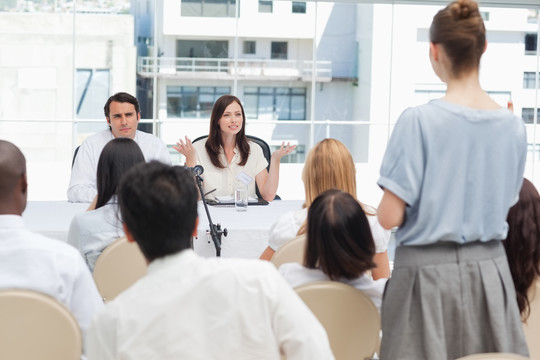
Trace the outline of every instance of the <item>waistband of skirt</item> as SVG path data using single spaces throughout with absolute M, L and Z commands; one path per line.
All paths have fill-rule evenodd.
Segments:
M 492 240 L 485 242 L 477 241 L 460 244 L 449 241 L 441 241 L 428 245 L 406 246 L 397 246 L 395 254 L 395 266 L 407 266 L 432 265 L 473 261 L 486 260 L 506 256 L 504 248 L 500 240 Z

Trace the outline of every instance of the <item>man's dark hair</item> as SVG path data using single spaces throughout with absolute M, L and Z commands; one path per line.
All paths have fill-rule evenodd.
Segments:
M 148 261 L 174 254 L 191 247 L 191 237 L 194 229 L 197 216 L 197 205 L 198 199 L 197 190 L 192 172 L 182 167 L 166 165 L 157 161 L 152 161 L 148 163 L 139 163 L 126 172 L 119 183 L 118 198 L 122 219 Z
M 133 140 L 129 138 L 115 138 L 108 142 L 103 149 L 100 155 L 97 168 L 97 198 L 96 209 L 106 205 L 117 192 L 119 182 L 123 174 L 135 164 L 146 161 L 138 144 Z
M 110 112 L 110 105 L 113 101 L 121 103 L 130 103 L 134 105 L 137 115 L 140 111 L 140 109 L 138 101 L 135 97 L 125 92 L 119 92 L 110 97 L 107 101 L 104 107 L 104 111 L 105 117 L 109 118 Z

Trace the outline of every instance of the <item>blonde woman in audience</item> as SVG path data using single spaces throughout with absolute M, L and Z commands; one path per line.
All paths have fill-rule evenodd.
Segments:
M 388 229 L 397 227 L 394 269 L 386 287 L 381 310 L 383 335 L 380 356 L 382 360 L 453 359 L 476 353 L 497 352 L 528 354 L 511 274 L 502 241 L 506 238 L 508 227 L 506 217 L 511 206 L 517 201 L 525 166 L 527 146 L 525 127 L 522 120 L 506 108 L 499 105 L 482 89 L 479 79 L 480 59 L 487 46 L 484 24 L 477 3 L 470 0 L 459 0 L 451 3 L 434 16 L 430 29 L 429 55 L 434 72 L 447 86 L 445 97 L 405 110 L 396 123 L 383 159 L 378 184 L 385 190 L 377 212 L 381 225 Z
M 382 295 L 387 279 L 373 280 L 367 272 L 375 267 L 373 260 L 375 253 L 375 246 L 367 217 L 359 202 L 348 193 L 343 191 L 334 189 L 325 191 L 314 200 L 308 210 L 306 251 L 303 265 L 296 263 L 287 263 L 280 266 L 279 271 L 293 288 L 315 281 L 339 281 L 359 289 L 369 296 L 379 310 L 381 303 Z
M 128 138 L 115 138 L 106 144 L 100 155 L 97 168 L 97 194 L 88 211 L 77 215 L 72 220 L 68 235 L 68 243 L 77 248 L 82 255 L 92 272 L 96 261 L 102 250 L 116 239 L 124 235 L 121 222 L 118 217 L 118 208 L 116 196 L 119 181 L 123 174 L 134 165 L 145 161 L 144 155 L 136 142 Z
M 308 209 L 318 195 L 329 189 L 341 189 L 357 199 L 356 176 L 356 170 L 352 156 L 344 144 L 336 139 L 328 138 L 317 143 L 307 156 L 302 175 L 305 191 L 305 203 L 302 209 L 282 215 L 270 229 L 269 246 L 261 255 L 261 259 L 270 260 L 275 251 L 288 241 L 299 235 L 306 234 L 306 223 Z M 373 279 L 388 278 L 390 274 L 387 247 L 390 236 L 390 231 L 383 229 L 378 222 L 375 209 L 364 204 L 360 203 L 369 221 L 376 249 L 374 260 L 376 267 L 372 269 Z
M 507 217 L 509 228 L 507 238 L 503 242 L 507 255 L 509 264 L 513 279 L 517 297 L 517 302 L 524 322 L 528 318 L 530 301 L 528 297 L 528 291 L 540 278 L 540 196 L 534 185 L 529 180 L 524 179 L 518 201 L 510 210 Z

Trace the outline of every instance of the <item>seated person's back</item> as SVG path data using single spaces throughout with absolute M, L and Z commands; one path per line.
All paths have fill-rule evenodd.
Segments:
M 79 253 L 70 246 L 58 240 L 53 240 L 25 229 L 22 214 L 26 205 L 27 186 L 25 158 L 18 148 L 9 142 L 0 140 L 0 289 L 17 288 L 35 290 L 46 294 L 56 299 L 70 310 L 78 321 L 84 336 L 94 314 L 104 306 L 89 271 Z
M 352 286 L 366 293 L 380 310 L 382 295 L 387 279 L 373 280 L 367 271 L 374 267 L 375 244 L 371 233 L 370 224 L 359 202 L 348 193 L 336 189 L 325 191 L 314 200 L 308 210 L 306 251 L 303 265 L 296 263 L 288 263 L 280 266 L 279 271 L 293 288 L 315 281 L 328 281 L 333 280 L 342 282 Z
M 121 180 L 118 198 L 128 240 L 137 242 L 149 264 L 147 275 L 106 305 L 106 309 L 95 318 L 89 338 L 89 359 L 133 358 L 266 359 L 280 359 L 282 354 L 289 359 L 333 359 L 325 331 L 302 301 L 287 284 L 271 264 L 256 260 L 210 259 L 201 258 L 190 249 L 191 236 L 197 231 L 197 191 L 192 174 L 183 168 L 167 166 L 156 162 L 135 165 Z
M 68 235 L 68 242 L 79 250 L 92 272 L 96 261 L 104 249 L 116 239 L 124 235 L 117 205 L 116 195 L 118 184 L 122 175 L 135 164 L 145 161 L 144 156 L 136 142 L 128 138 L 115 138 L 105 145 L 99 159 L 97 171 L 97 196 L 88 211 L 76 215 L 71 222 Z

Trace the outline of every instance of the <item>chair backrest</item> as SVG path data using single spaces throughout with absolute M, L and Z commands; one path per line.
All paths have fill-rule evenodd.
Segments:
M 272 153 L 270 148 L 267 142 L 262 139 L 255 136 L 249 135 L 246 134 L 246 138 L 247 137 L 249 141 L 252 141 L 258 144 L 261 148 L 263 152 L 263 154 L 266 159 L 268 163 L 267 169 L 269 172 L 270 166 L 270 162 Z M 204 135 L 196 138 L 191 142 L 193 143 L 206 139 L 209 135 Z M 258 188 L 256 184 L 256 193 L 258 197 L 259 198 L 263 198 L 262 197 Z M 281 198 L 276 194 L 274 201 L 275 200 L 280 200 Z
M 521 355 L 508 353 L 481 353 L 479 354 L 474 354 L 458 358 L 458 359 L 455 360 L 526 360 L 531 358 L 529 358 Z
M 66 307 L 50 296 L 32 290 L 14 289 L 0 290 L 0 359 L 21 360 L 33 359 L 48 360 L 79 360 L 82 352 L 82 338 L 80 329 L 76 319 Z
M 338 360 L 371 358 L 379 349 L 381 322 L 379 312 L 370 298 L 359 290 L 351 286 L 335 281 L 312 282 L 294 289 L 311 310 L 326 330 L 334 356 Z
M 530 314 L 523 326 L 528 346 L 531 359 L 540 359 L 540 279 L 537 279 L 530 288 L 528 292 L 528 297 L 530 300 Z
M 304 260 L 305 251 L 306 243 L 306 235 L 304 234 L 296 237 L 288 241 L 279 248 L 273 255 L 270 261 L 278 268 L 283 264 L 292 262 L 296 263 L 303 264 Z
M 79 147 L 78 145 L 74 151 L 74 153 L 72 159 L 72 168 L 74 164 L 74 163 L 80 147 L 80 144 Z
M 147 267 L 147 263 L 137 243 L 133 242 L 128 242 L 125 237 L 121 237 L 105 248 L 96 261 L 93 273 L 93 277 L 99 292 L 102 297 L 104 302 L 110 301 L 146 274 Z

